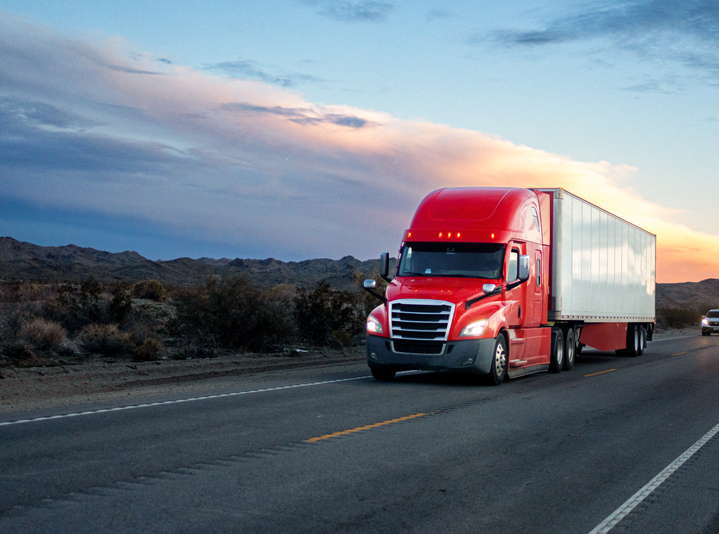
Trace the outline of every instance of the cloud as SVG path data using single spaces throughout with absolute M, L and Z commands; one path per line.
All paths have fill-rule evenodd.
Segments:
M 449 11 L 437 9 L 432 9 L 427 13 L 426 18 L 427 22 L 432 22 L 438 20 L 444 20 L 455 17 L 454 13 Z
M 286 88 L 295 87 L 302 84 L 309 83 L 315 83 L 325 81 L 320 78 L 308 74 L 293 72 L 284 72 L 272 73 L 268 72 L 267 67 L 263 67 L 257 62 L 250 60 L 238 60 L 234 61 L 228 61 L 205 66 L 206 70 L 223 72 L 233 77 L 256 80 L 270 84 Z
M 484 46 L 491 42 L 511 47 L 537 48 L 565 43 L 598 39 L 608 39 L 624 52 L 631 51 L 645 59 L 666 59 L 703 71 L 714 77 L 719 74 L 719 55 L 716 48 L 719 43 L 719 4 L 714 0 L 690 0 L 678 2 L 673 0 L 613 0 L 615 1 L 589 4 L 582 10 L 566 16 L 547 21 L 541 28 L 530 30 L 501 30 L 490 35 L 478 34 L 470 38 L 470 44 Z
M 285 117 L 298 124 L 317 124 L 321 123 L 332 124 L 354 128 L 362 128 L 373 124 L 366 119 L 360 117 L 327 112 L 322 110 L 307 108 L 290 108 L 279 106 L 268 107 L 266 106 L 259 106 L 246 103 L 230 103 L 221 105 L 225 109 L 242 112 L 263 113 L 278 115 Z
M 719 265 L 719 237 L 676 224 L 680 212 L 644 200 L 631 186 L 635 168 L 606 162 L 584 162 L 520 145 L 487 134 L 426 122 L 399 120 L 385 113 L 339 105 L 325 107 L 307 101 L 297 94 L 259 81 L 227 78 L 180 65 L 163 64 L 162 76 L 143 75 L 159 62 L 134 56 L 122 40 L 98 41 L 72 39 L 16 19 L 0 19 L 0 196 L 10 206 L 36 207 L 38 220 L 47 221 L 50 213 L 62 213 L 65 222 L 75 213 L 80 221 L 96 220 L 98 228 L 112 227 L 117 235 L 142 229 L 145 246 L 154 238 L 159 251 L 169 242 L 206 243 L 207 250 L 225 250 L 224 255 L 305 259 L 315 257 L 374 257 L 384 250 L 396 251 L 402 230 L 409 224 L 414 208 L 429 191 L 446 186 L 562 187 L 659 235 L 658 279 L 662 282 L 696 280 L 715 276 Z M 3 220 L 7 227 L 42 227 Z M 102 242 L 76 243 L 103 249 Z M 26 233 L 22 238 L 41 242 Z
M 369 0 L 302 0 L 304 4 L 319 8 L 318 13 L 329 18 L 342 22 L 373 22 L 384 21 L 397 8 L 393 3 Z

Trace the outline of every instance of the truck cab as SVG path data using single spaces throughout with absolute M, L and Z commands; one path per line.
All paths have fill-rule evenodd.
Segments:
M 432 192 L 422 201 L 402 239 L 395 273 L 388 285 L 383 304 L 371 311 L 367 325 L 367 361 L 376 379 L 391 379 L 397 371 L 410 369 L 449 370 L 485 375 L 491 384 L 498 384 L 508 377 L 549 370 L 552 365 L 562 367 L 564 347 L 558 349 L 560 362 L 553 361 L 553 330 L 548 323 L 550 230 L 550 195 L 526 189 L 512 188 L 447 188 Z

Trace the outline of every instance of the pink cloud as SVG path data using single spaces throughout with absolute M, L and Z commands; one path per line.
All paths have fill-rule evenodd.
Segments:
M 401 121 L 381 112 L 344 106 L 319 106 L 290 91 L 254 81 L 231 79 L 183 66 L 170 65 L 145 54 L 138 55 L 122 39 L 68 38 L 13 16 L 0 18 L 0 68 L 5 106 L 19 130 L 18 163 L 8 167 L 0 193 L 28 202 L 133 218 L 172 229 L 176 233 L 241 247 L 262 242 L 277 258 L 288 252 L 307 257 L 352 255 L 369 258 L 384 250 L 394 251 L 417 203 L 431 190 L 447 186 L 562 187 L 658 235 L 657 280 L 663 282 L 698 280 L 717 275 L 719 237 L 676 224 L 677 210 L 646 201 L 632 186 L 633 167 L 605 162 L 585 162 L 515 144 L 492 135 L 428 122 Z M 39 169 L 32 139 L 40 138 L 60 155 Z M 77 120 L 61 127 L 49 120 L 49 111 Z M 75 149 L 76 159 L 58 157 Z M 31 106 L 46 112 L 26 115 Z

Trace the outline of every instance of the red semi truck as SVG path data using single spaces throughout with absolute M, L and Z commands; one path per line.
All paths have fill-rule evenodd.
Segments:
M 391 380 L 398 371 L 414 369 L 459 371 L 485 375 L 489 384 L 500 385 L 505 379 L 543 371 L 558 372 L 571 369 L 583 346 L 639 357 L 652 337 L 655 320 L 655 264 L 656 236 L 562 189 L 480 188 L 445 188 L 430 193 L 421 203 L 403 237 L 393 278 L 389 279 L 389 254 L 381 254 L 381 275 L 389 283 L 384 296 L 376 292 L 376 280 L 365 280 L 365 289 L 383 301 L 367 318 L 367 362 L 376 380 Z

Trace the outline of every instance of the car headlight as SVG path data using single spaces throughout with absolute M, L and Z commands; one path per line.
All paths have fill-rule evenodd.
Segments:
M 369 315 L 366 324 L 366 332 L 372 334 L 383 334 L 383 329 L 381 323 L 371 315 Z
M 708 326 L 709 324 L 708 320 L 705 318 L 703 319 L 702 320 L 702 325 Z
M 474 322 L 468 325 L 463 329 L 459 335 L 461 337 L 477 337 L 482 335 L 486 329 L 488 322 L 487 318 L 479 321 Z

